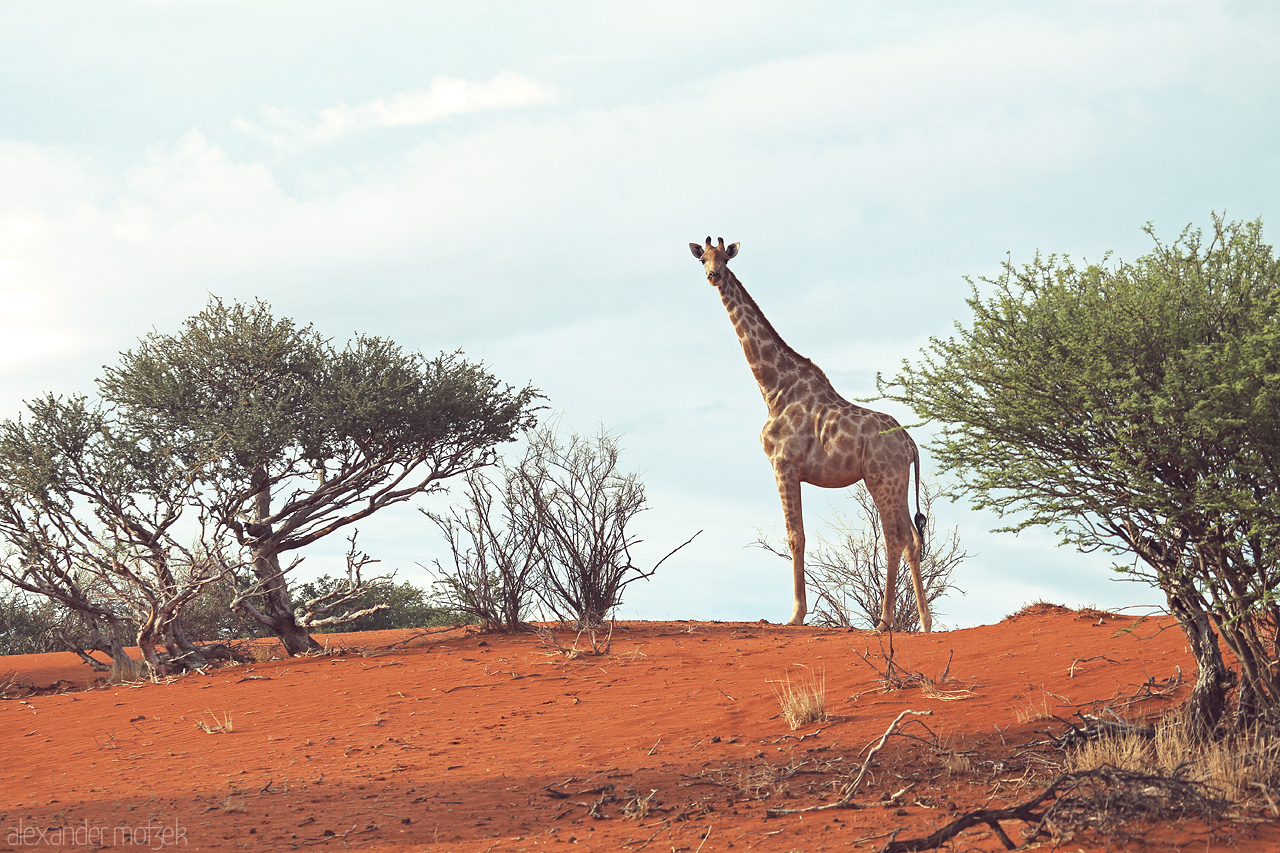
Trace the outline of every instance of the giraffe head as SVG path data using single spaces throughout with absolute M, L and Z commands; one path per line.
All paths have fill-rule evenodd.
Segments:
M 740 244 L 735 242 L 726 247 L 723 238 L 718 238 L 718 245 L 713 247 L 709 235 L 704 246 L 694 243 L 689 244 L 693 256 L 703 263 L 709 284 L 719 287 L 728 261 L 737 255 Z

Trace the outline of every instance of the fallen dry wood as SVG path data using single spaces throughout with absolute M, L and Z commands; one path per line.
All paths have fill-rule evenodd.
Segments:
M 869 752 L 857 775 L 853 781 L 844 787 L 840 799 L 826 804 L 795 809 L 769 809 L 766 813 L 766 817 L 774 817 L 783 815 L 852 807 L 852 799 L 868 770 L 875 755 L 896 732 L 900 723 L 906 715 L 931 716 L 933 711 L 917 711 L 908 709 L 900 713 Z

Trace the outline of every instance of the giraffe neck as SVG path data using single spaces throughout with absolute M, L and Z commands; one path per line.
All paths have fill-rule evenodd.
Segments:
M 738 337 L 751 370 L 757 381 L 766 403 L 771 411 L 786 405 L 801 394 L 828 391 L 834 395 L 834 390 L 821 370 L 811 361 L 793 350 L 776 331 L 754 300 L 733 273 L 726 268 L 724 278 L 718 289 Z

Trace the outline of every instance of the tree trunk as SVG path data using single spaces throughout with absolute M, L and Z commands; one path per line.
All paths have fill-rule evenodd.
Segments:
M 136 640 L 144 661 L 152 674 L 156 676 L 162 677 L 170 674 L 169 667 L 161 661 L 156 652 L 156 645 L 161 642 L 159 626 L 162 617 L 153 610 L 139 629 Z
M 1264 720 L 1266 716 L 1264 705 L 1259 699 L 1257 691 L 1254 687 L 1252 680 L 1247 677 L 1242 677 L 1236 705 L 1234 723 L 1238 731 L 1248 731 L 1257 727 L 1260 721 Z
M 275 633 L 290 656 L 294 656 L 321 649 L 319 645 L 312 639 L 307 629 L 297 623 L 293 610 L 284 575 L 281 571 L 278 555 L 265 547 L 255 550 L 252 569 L 262 585 L 261 604 L 257 611 L 249 611 L 257 620 Z
M 306 628 L 298 624 L 294 615 L 285 577 L 281 569 L 271 526 L 266 520 L 270 517 L 270 492 L 265 469 L 260 466 L 254 473 L 255 484 L 259 486 L 255 499 L 255 523 L 250 531 L 254 538 L 252 570 L 261 587 L 262 606 L 258 608 L 245 608 L 250 615 L 278 636 L 287 653 L 292 656 L 319 650 L 320 646 L 311 637 Z
M 113 661 L 111 669 L 113 683 L 121 683 L 139 680 L 143 674 L 141 666 L 129 656 L 124 647 L 124 628 L 117 620 L 109 619 L 108 626 L 110 631 L 109 646 Z M 101 635 L 96 630 L 96 625 L 94 633 L 101 639 Z
M 1201 735 L 1206 737 L 1213 733 L 1225 710 L 1226 699 L 1234 681 L 1234 674 L 1226 667 L 1221 654 L 1218 639 L 1206 612 L 1201 609 L 1190 606 L 1186 600 L 1177 594 L 1167 593 L 1170 610 L 1178 620 L 1185 634 L 1198 667 L 1197 678 L 1187 702 L 1189 716 Z

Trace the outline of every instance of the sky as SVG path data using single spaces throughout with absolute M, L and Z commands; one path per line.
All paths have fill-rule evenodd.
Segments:
M 628 587 L 620 618 L 784 621 L 791 613 L 789 565 L 750 543 L 783 527 L 772 471 L 757 441 L 766 411 L 723 307 L 686 245 L 710 235 L 743 244 L 733 269 L 786 341 L 821 366 L 846 398 L 873 395 L 874 381 L 968 318 L 969 282 L 1044 250 L 1087 260 L 1136 257 L 1151 249 L 1147 221 L 1166 242 L 1218 210 L 1232 219 L 1280 223 L 1280 8 L 1265 2 L 709 2 L 325 2 L 321 0 L 72 0 L 38 4 L 0 0 L 0 418 L 18 417 L 25 401 L 48 392 L 93 394 L 100 371 L 151 331 L 174 332 L 210 298 L 257 300 L 342 342 L 361 331 L 429 354 L 460 349 L 508 383 L 540 387 L 563 431 L 616 433 L 625 469 L 643 478 L 651 508 L 635 520 L 637 564 L 647 567 L 699 529 L 704 532 L 649 579 Z M 1036 600 L 1117 608 L 1161 603 L 1154 589 L 1116 580 L 1108 557 L 1061 548 L 1052 532 L 990 533 L 1000 521 L 960 503 L 934 505 L 940 529 L 956 528 L 969 558 L 955 570 L 957 591 L 936 602 L 935 628 L 991 623 Z M 360 545 L 400 579 L 424 583 L 445 542 L 414 506 L 397 507 L 361 526 Z M 845 493 L 805 487 L 809 539 L 852 503 Z M 299 572 L 339 572 L 345 541 L 313 547 Z M 880 407 L 907 424 L 915 415 L 887 403 Z M 925 475 L 946 478 L 924 452 Z

